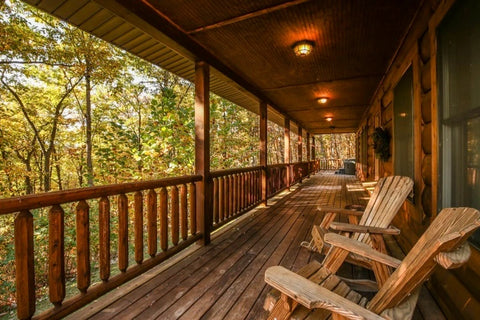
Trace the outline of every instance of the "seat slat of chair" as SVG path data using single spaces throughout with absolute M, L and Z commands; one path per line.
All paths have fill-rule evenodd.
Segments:
M 337 222 L 332 222 L 330 225 L 330 229 L 337 231 L 351 232 L 366 233 L 377 233 L 382 234 L 399 235 L 401 230 L 393 226 L 387 227 L 386 228 L 382 227 L 368 226 L 345 223 Z
M 365 243 L 333 233 L 329 233 L 325 235 L 324 240 L 328 243 L 338 248 L 344 249 L 348 251 L 368 258 L 393 267 L 397 267 L 403 262 L 395 258 L 389 256 L 373 249 Z

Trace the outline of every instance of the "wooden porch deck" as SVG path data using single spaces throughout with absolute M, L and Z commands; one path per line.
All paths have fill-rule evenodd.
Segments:
M 269 289 L 263 279 L 266 268 L 273 265 L 280 265 L 296 270 L 318 256 L 299 246 L 300 242 L 309 239 L 310 231 L 313 223 L 320 223 L 322 216 L 315 211 L 318 206 L 330 206 L 341 207 L 347 204 L 364 204 L 368 196 L 359 182 L 352 176 L 328 174 L 323 173 L 313 176 L 288 195 L 277 197 L 268 208 L 257 208 L 214 234 L 210 245 L 205 247 L 196 245 L 134 280 L 124 285 L 68 317 L 74 319 L 237 319 L 264 319 L 267 315 L 262 307 L 265 296 Z M 443 316 L 427 291 L 423 290 L 414 319 L 443 319 Z M 357 267 L 347 266 L 340 271 L 345 276 L 369 276 L 369 272 Z M 421 315 L 429 314 L 428 318 Z

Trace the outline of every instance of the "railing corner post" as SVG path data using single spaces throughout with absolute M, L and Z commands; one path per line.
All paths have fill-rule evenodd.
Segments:
M 198 61 L 195 65 L 195 170 L 196 174 L 202 175 L 202 181 L 197 183 L 197 214 L 198 228 L 203 236 L 201 242 L 204 246 L 210 244 L 210 234 L 212 225 L 212 221 L 211 217 L 213 213 L 212 206 L 212 196 L 210 179 L 210 121 L 209 86 L 210 78 L 209 65 L 203 61 Z

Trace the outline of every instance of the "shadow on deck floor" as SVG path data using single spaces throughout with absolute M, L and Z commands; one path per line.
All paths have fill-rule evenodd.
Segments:
M 320 173 L 307 180 L 295 190 L 286 195 L 277 196 L 267 208 L 256 208 L 214 234 L 210 245 L 205 247 L 195 245 L 132 281 L 120 287 L 68 317 L 74 319 L 258 319 L 264 319 L 268 316 L 262 307 L 268 288 L 263 279 L 266 268 L 275 265 L 282 265 L 295 271 L 313 259 L 322 257 L 298 246 L 302 241 L 309 240 L 310 231 L 313 224 L 321 221 L 322 215 L 317 212 L 317 206 L 342 207 L 347 204 L 365 204 L 369 196 L 354 176 L 338 175 L 327 173 Z M 357 267 L 345 266 L 341 271 L 341 275 L 346 276 L 358 275 L 370 277 L 369 271 Z M 423 319 L 421 311 L 417 310 L 414 319 Z M 424 299 L 432 299 L 426 292 Z

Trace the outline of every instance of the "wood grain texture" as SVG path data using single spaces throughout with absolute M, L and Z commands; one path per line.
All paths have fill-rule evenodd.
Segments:
M 171 193 L 170 200 L 171 198 L 170 211 L 171 233 L 172 243 L 174 246 L 178 245 L 179 239 L 179 194 L 178 189 L 176 186 L 172 186 L 171 189 Z
M 137 264 L 141 264 L 143 260 L 144 253 L 143 232 L 143 225 L 144 221 L 143 216 L 143 195 L 141 191 L 137 191 L 134 196 L 134 234 L 135 260 Z
M 49 294 L 50 302 L 55 305 L 60 305 L 65 297 L 66 292 L 65 289 L 65 262 L 64 258 L 65 254 L 64 245 L 64 211 L 62 207 L 58 205 L 54 205 L 49 212 L 49 267 L 48 272 Z
M 100 267 L 100 279 L 103 281 L 107 281 L 110 276 L 110 200 L 106 197 L 102 197 L 99 201 L 99 245 Z
M 160 244 L 162 251 L 166 251 L 168 248 L 168 192 L 166 188 L 161 188 L 159 192 L 159 196 L 160 202 L 158 210 L 159 210 L 158 214 L 160 219 Z
M 148 240 L 147 238 L 148 244 L 148 254 L 152 257 L 154 257 L 157 251 L 157 194 L 154 189 L 150 189 L 147 194 L 147 230 Z
M 90 254 L 90 240 L 89 217 L 89 206 L 86 201 L 80 201 L 76 207 L 76 234 L 77 264 L 77 288 L 84 294 L 90 285 L 91 281 Z
M 14 226 L 15 246 L 15 264 L 17 311 L 17 317 L 20 319 L 30 319 L 33 315 L 35 311 L 35 285 L 34 262 L 33 224 L 33 217 L 30 212 L 23 210 L 15 218 Z
M 187 203 L 188 205 L 187 192 L 187 186 L 185 185 L 181 185 L 180 188 L 180 222 L 181 236 L 182 240 L 186 240 L 188 236 L 188 208 Z
M 129 224 L 128 217 L 128 197 L 124 194 L 120 194 L 117 199 L 118 217 L 118 265 L 120 272 L 125 272 L 128 267 L 128 225 Z
M 190 234 L 194 236 L 197 232 L 197 226 L 196 219 L 197 215 L 196 210 L 196 202 L 197 204 L 196 197 L 196 186 L 194 183 L 190 183 L 189 186 L 189 210 L 190 230 Z

